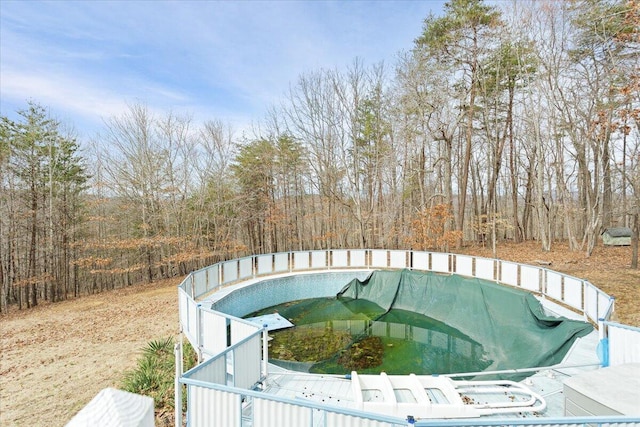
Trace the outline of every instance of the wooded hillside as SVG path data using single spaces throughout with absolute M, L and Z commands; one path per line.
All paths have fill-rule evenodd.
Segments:
M 567 242 L 571 250 L 591 254 L 604 228 L 625 225 L 634 229 L 632 267 L 637 269 L 640 198 L 640 6 L 639 0 L 521 1 L 492 6 L 478 0 L 450 0 L 442 16 L 427 16 L 410 52 L 399 52 L 396 64 L 367 64 L 360 58 L 341 70 L 317 70 L 300 76 L 261 122 L 253 136 L 239 135 L 218 118 L 195 124 L 187 112 L 156 115 L 143 104 L 132 104 L 126 112 L 106 120 L 102 132 L 83 142 L 38 104 L 31 101 L 15 121 L 3 116 L 0 129 L 0 311 L 36 306 L 40 300 L 54 301 L 179 275 L 226 258 L 281 251 L 354 247 L 453 251 L 471 242 L 495 248 L 501 242 L 535 240 L 548 252 L 557 241 Z

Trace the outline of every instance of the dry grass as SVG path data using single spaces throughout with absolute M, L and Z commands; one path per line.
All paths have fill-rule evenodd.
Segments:
M 15 311 L 1 317 L 0 404 L 0 426 L 62 426 L 103 388 L 120 386 L 124 371 L 135 366 L 139 352 L 149 341 L 178 334 L 178 309 L 176 288 L 180 278 L 147 285 L 143 285 L 49 305 L 43 305 L 28 311 Z M 640 327 L 640 271 L 630 269 L 631 249 L 627 247 L 613 248 L 598 247 L 589 259 L 583 253 L 569 252 L 566 245 L 556 244 L 551 252 L 544 253 L 535 242 L 517 245 L 503 244 L 498 248 L 497 257 L 505 260 L 534 264 L 538 261 L 552 262 L 549 268 L 573 276 L 586 279 L 604 291 L 616 297 L 616 315 L 618 321 Z M 490 248 L 469 247 L 460 252 L 493 258 Z

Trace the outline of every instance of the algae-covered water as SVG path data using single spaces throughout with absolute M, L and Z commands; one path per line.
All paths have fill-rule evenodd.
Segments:
M 377 305 L 365 300 L 346 300 L 334 298 L 316 298 L 290 302 L 266 308 L 246 317 L 250 317 L 277 312 L 296 326 L 285 330 L 269 332 L 271 337 L 269 354 L 272 361 L 283 360 L 301 363 L 287 364 L 289 368 L 295 367 L 315 373 L 344 374 L 355 370 L 361 373 L 378 373 L 383 371 L 389 374 L 439 374 L 482 371 L 492 363 L 483 346 L 457 330 L 440 322 L 423 315 L 407 311 L 393 309 L 387 312 Z

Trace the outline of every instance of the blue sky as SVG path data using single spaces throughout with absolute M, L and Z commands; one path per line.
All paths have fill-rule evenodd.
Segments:
M 0 114 L 11 117 L 31 99 L 49 108 L 52 116 L 75 127 L 80 137 L 91 137 L 103 127 L 103 120 L 123 114 L 128 104 L 140 102 L 147 105 L 151 112 L 161 114 L 171 111 L 190 114 L 196 123 L 215 118 L 230 123 L 236 129 L 247 129 L 251 123 L 261 121 L 269 107 L 279 103 L 288 89 L 303 73 L 325 69 L 345 69 L 358 56 L 366 65 L 383 61 L 389 66 L 395 65 L 397 52 L 410 49 L 428 14 L 441 12 L 444 1 L 132 1 L 24 1 L 0 0 Z

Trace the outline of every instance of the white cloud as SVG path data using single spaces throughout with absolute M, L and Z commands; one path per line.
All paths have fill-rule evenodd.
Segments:
M 3 2 L 0 24 L 0 85 L 2 114 L 30 99 L 60 110 L 66 115 L 100 126 L 103 118 L 121 114 L 127 107 L 127 102 L 140 101 L 159 111 L 173 111 L 193 114 L 194 118 L 230 120 L 246 128 L 272 105 L 278 103 L 289 86 L 303 73 L 320 69 L 345 68 L 357 55 L 369 63 L 382 60 L 393 61 L 392 55 L 402 46 L 409 47 L 418 33 L 430 7 L 441 7 L 439 2 L 345 2 L 189 1 L 177 2 L 115 1 L 86 2 Z

